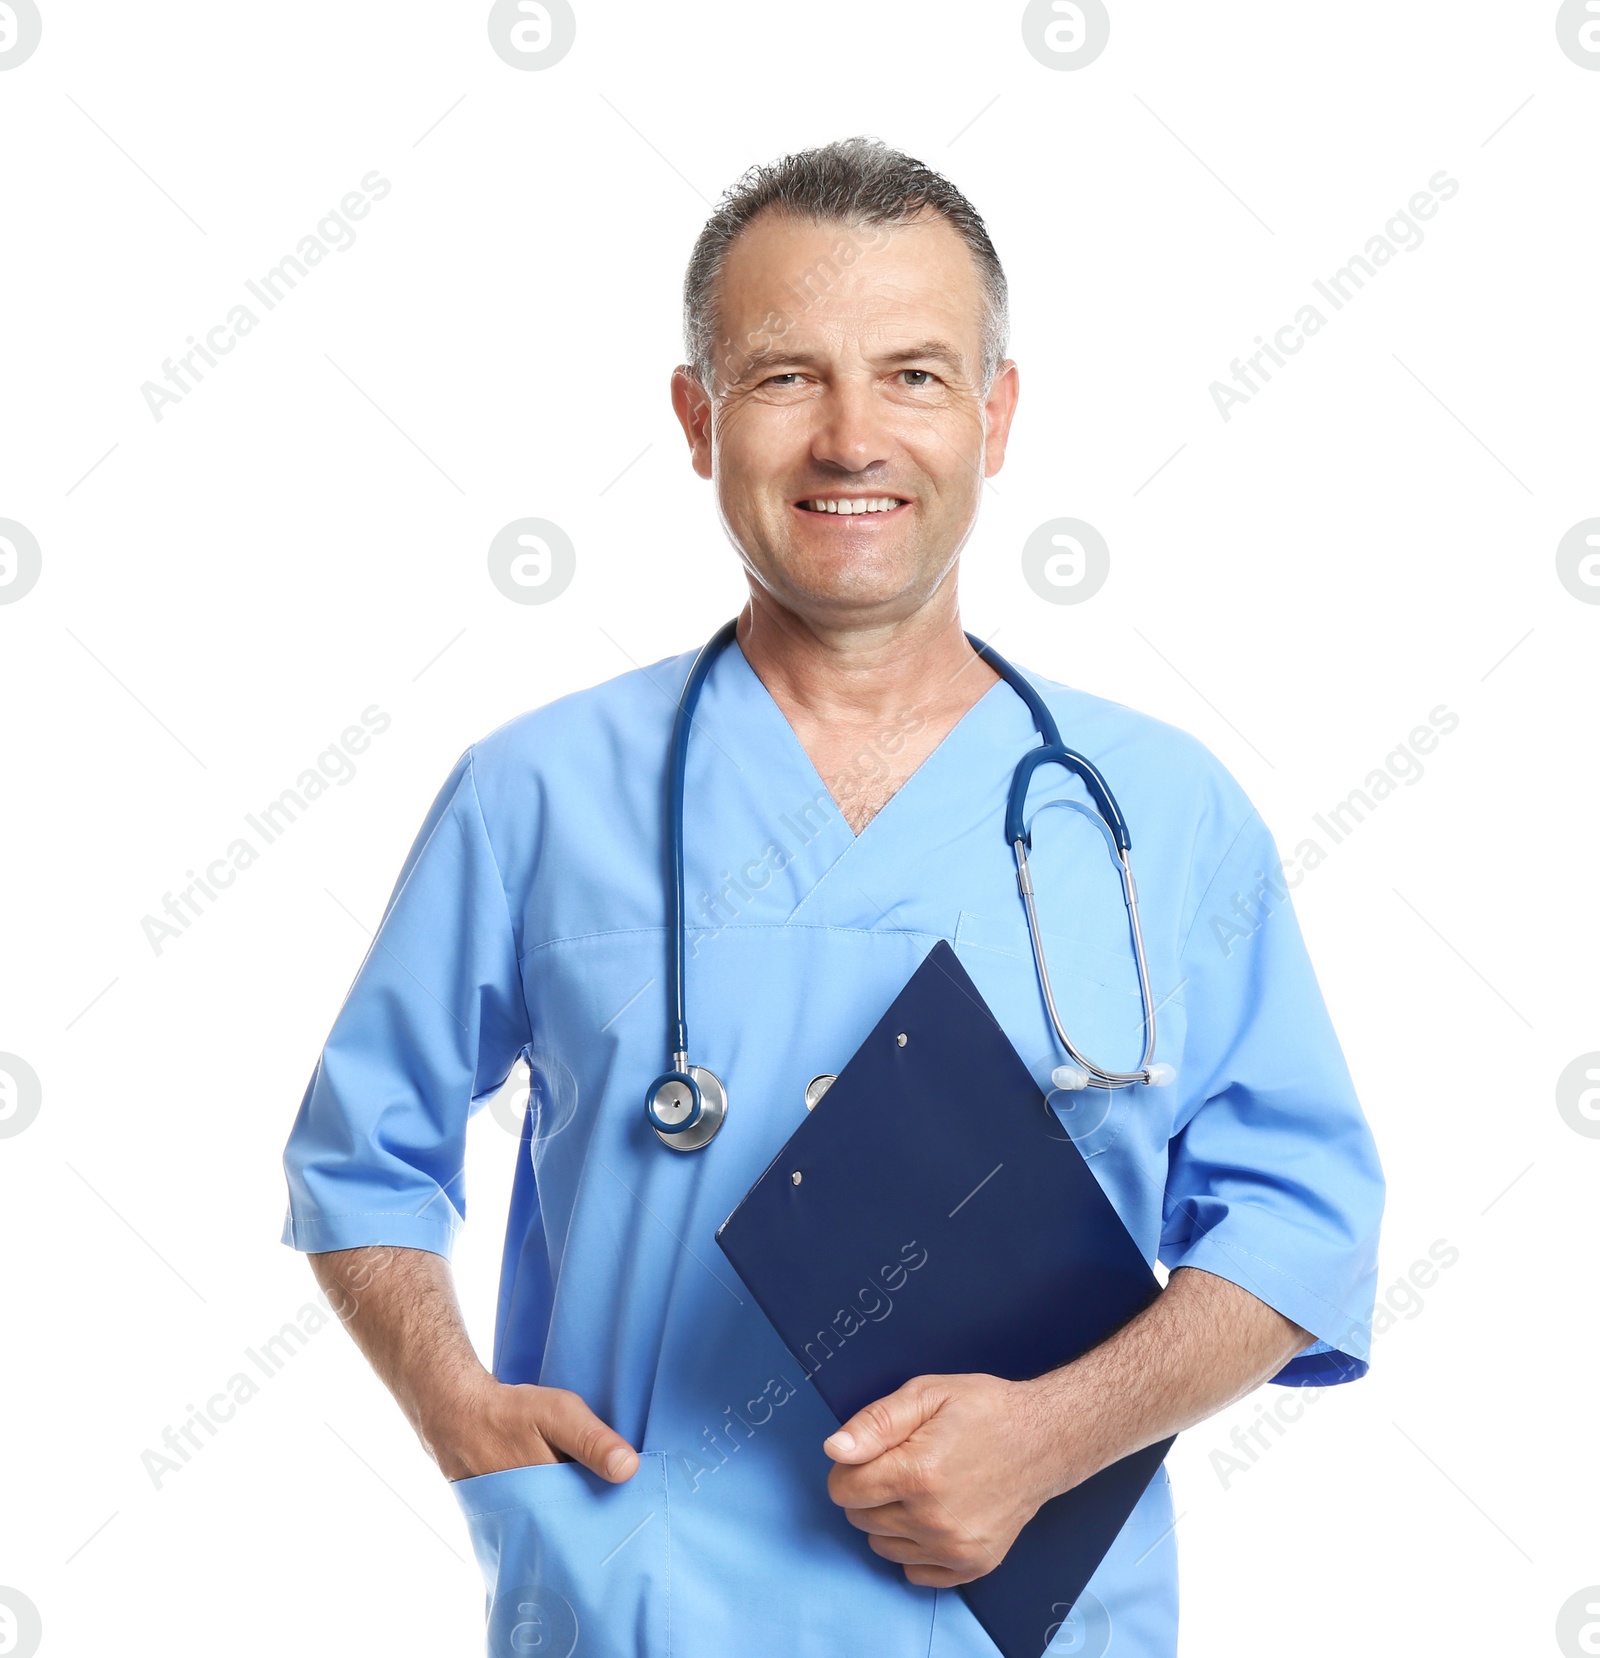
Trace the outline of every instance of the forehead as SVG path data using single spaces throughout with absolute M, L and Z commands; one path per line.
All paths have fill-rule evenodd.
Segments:
M 734 344 L 757 333 L 771 335 L 774 315 L 785 320 L 784 338 L 814 340 L 929 332 L 930 326 L 977 351 L 982 328 L 984 296 L 974 255 L 944 217 L 928 214 L 908 223 L 867 225 L 837 220 L 814 222 L 769 210 L 751 223 L 731 244 L 723 264 L 718 292 L 720 330 Z

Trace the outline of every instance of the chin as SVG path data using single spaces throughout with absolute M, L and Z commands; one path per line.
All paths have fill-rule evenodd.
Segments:
M 921 537 L 895 537 L 896 545 L 847 547 L 829 550 L 799 543 L 783 533 L 784 525 L 746 527 L 727 524 L 728 532 L 758 581 L 778 602 L 802 615 L 885 613 L 896 617 L 916 610 L 935 590 L 949 563 L 947 558 L 929 561 Z M 754 557 L 743 548 L 757 549 Z
M 857 570 L 818 571 L 814 569 L 802 572 L 791 570 L 776 572 L 777 580 L 768 580 L 769 589 L 787 606 L 802 614 L 829 615 L 869 615 L 875 613 L 897 616 L 912 613 L 928 597 L 932 585 L 915 579 L 905 572 L 869 572 Z

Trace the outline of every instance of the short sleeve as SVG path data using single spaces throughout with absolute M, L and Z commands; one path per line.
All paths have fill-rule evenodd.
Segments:
M 1257 813 L 1250 813 L 1201 896 L 1183 947 L 1180 972 L 1188 1032 L 1179 1069 L 1180 1115 L 1170 1146 L 1160 1257 L 1169 1268 L 1197 1267 L 1246 1289 L 1318 1338 L 1272 1379 L 1284 1385 L 1323 1385 L 1356 1379 L 1368 1370 L 1384 1180 L 1376 1150 L 1308 957 L 1272 837 Z
M 319 1252 L 378 1244 L 413 1247 L 448 1256 L 466 1211 L 461 1189 L 466 1127 L 473 1103 L 499 1087 L 530 1040 L 515 931 L 476 789 L 470 748 L 440 791 L 414 843 L 374 938 L 322 1051 L 284 1153 L 290 1204 L 282 1241 L 299 1250 Z

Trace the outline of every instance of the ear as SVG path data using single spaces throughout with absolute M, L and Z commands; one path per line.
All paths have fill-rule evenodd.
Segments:
M 711 437 L 711 403 L 708 395 L 689 366 L 680 364 L 673 371 L 671 393 L 673 407 L 689 445 L 692 467 L 701 478 L 712 478 Z
M 994 476 L 1003 466 L 1011 424 L 1019 395 L 1019 380 L 1017 366 L 1013 360 L 1007 359 L 1000 364 L 984 405 L 986 431 L 985 440 L 985 477 Z

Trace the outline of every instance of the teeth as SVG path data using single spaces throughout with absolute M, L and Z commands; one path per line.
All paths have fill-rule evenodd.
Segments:
M 808 503 L 812 511 L 831 512 L 848 514 L 855 513 L 888 511 L 900 504 L 898 498 L 882 497 L 878 498 L 813 500 Z

